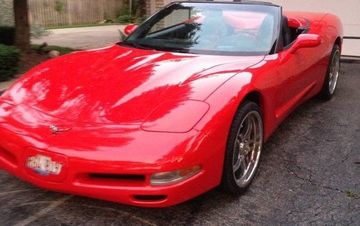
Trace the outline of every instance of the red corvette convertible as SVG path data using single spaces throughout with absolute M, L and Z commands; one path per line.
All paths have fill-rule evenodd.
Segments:
M 283 13 L 281 7 L 267 3 L 249 2 L 187 2 L 172 3 L 151 17 L 138 27 L 123 41 L 113 46 L 101 49 L 75 52 L 46 62 L 29 71 L 0 97 L 0 167 L 20 178 L 42 188 L 145 207 L 163 207 L 177 204 L 190 199 L 220 185 L 226 192 L 238 194 L 245 192 L 253 180 L 259 165 L 263 144 L 286 116 L 297 106 L 315 95 L 328 100 L 334 95 L 339 73 L 339 66 L 342 41 L 342 25 L 337 17 L 326 13 Z

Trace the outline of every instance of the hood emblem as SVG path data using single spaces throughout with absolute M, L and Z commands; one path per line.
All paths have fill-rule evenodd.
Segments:
M 49 128 L 52 134 L 57 134 L 62 132 L 66 132 L 70 130 L 70 128 L 61 128 L 55 125 L 50 125 Z

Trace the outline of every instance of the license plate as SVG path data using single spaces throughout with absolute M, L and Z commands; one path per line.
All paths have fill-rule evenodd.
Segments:
M 34 171 L 34 172 L 43 176 L 54 175 L 58 175 L 61 173 L 63 165 L 60 163 L 52 160 L 52 159 L 53 158 L 39 154 L 34 156 L 28 157 L 26 162 L 26 166 Z

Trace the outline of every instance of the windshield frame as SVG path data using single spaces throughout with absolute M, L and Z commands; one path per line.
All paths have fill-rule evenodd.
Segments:
M 174 2 L 169 4 L 154 14 L 146 20 L 132 33 L 122 42 L 118 43 L 121 45 L 130 46 L 134 48 L 145 49 L 152 49 L 161 51 L 176 52 L 195 54 L 216 55 L 243 56 L 247 56 L 266 55 L 275 53 L 278 43 L 281 31 L 280 26 L 281 28 L 282 7 L 280 6 L 269 3 L 255 2 L 209 2 L 192 1 L 188 2 Z M 278 9 L 276 13 L 274 10 L 274 27 L 273 31 L 274 31 L 271 49 L 268 51 L 253 51 L 255 52 L 247 51 L 236 52 L 234 51 L 200 50 L 192 49 L 173 48 L 169 48 L 162 46 L 144 45 L 136 41 L 138 37 L 147 32 L 159 21 L 164 18 L 172 12 L 176 8 L 185 8 L 192 7 L 198 5 L 210 5 L 222 5 L 226 4 L 233 5 L 257 5 L 263 7 L 274 7 Z

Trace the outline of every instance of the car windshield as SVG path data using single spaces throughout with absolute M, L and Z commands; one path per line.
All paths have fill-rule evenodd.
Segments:
M 176 3 L 170 5 L 156 14 L 139 26 L 121 45 L 130 45 L 139 48 L 147 48 L 168 51 L 190 53 L 224 55 L 261 55 L 268 54 L 274 47 L 278 34 L 281 11 L 281 7 L 270 5 L 253 4 L 205 3 Z

